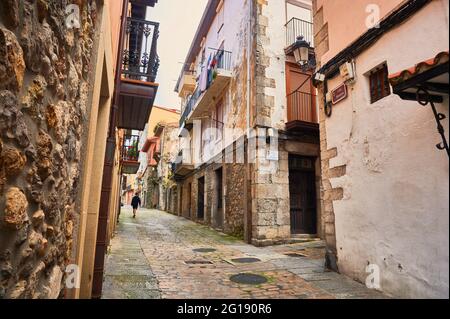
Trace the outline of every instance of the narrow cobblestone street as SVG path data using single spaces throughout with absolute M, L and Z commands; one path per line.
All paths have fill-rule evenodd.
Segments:
M 130 208 L 122 208 L 118 230 L 107 257 L 103 294 L 104 299 L 124 298 L 170 298 L 177 299 L 238 298 L 242 299 L 255 298 L 300 298 L 304 299 L 315 298 L 383 298 L 384 296 L 348 278 L 333 272 L 324 272 L 323 242 L 317 241 L 262 248 L 254 247 L 234 238 L 179 217 L 155 210 L 140 210 L 137 219 L 133 219 Z M 240 273 L 258 274 L 267 278 L 267 282 L 259 285 L 248 285 L 235 283 L 230 280 L 231 276 Z M 259 261 L 248 263 L 238 263 L 235 258 L 258 258 Z M 214 251 L 203 253 L 193 251 L 200 248 L 216 249 Z

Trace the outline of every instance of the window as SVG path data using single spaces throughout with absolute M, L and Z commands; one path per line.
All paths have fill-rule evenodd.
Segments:
M 374 69 L 369 73 L 370 91 L 371 103 L 375 103 L 377 101 L 382 99 L 387 96 L 391 95 L 391 91 L 388 78 L 388 69 L 386 64 L 384 64 Z
M 216 170 L 216 178 L 217 202 L 217 207 L 218 209 L 222 209 L 223 207 L 223 175 L 222 168 Z
M 225 41 L 222 41 L 220 46 L 216 53 L 216 57 L 215 57 L 217 61 L 217 68 L 221 69 L 225 69 L 229 68 L 230 61 L 226 61 L 225 58 Z
M 223 129 L 224 125 L 223 120 L 223 114 L 224 102 L 223 97 L 216 106 L 215 115 L 215 120 L 214 118 L 216 133 L 216 140 L 218 140 L 222 139 L 223 133 Z
M 203 163 L 207 161 L 208 157 L 210 152 L 209 145 L 212 139 L 211 134 L 211 121 L 205 120 L 203 120 L 201 124 L 201 152 L 200 150 L 202 164 Z

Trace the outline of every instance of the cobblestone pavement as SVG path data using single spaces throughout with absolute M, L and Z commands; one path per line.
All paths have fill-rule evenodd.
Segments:
M 382 294 L 368 289 L 363 285 L 336 273 L 324 270 L 324 247 L 322 241 L 317 241 L 261 248 L 254 247 L 241 241 L 185 219 L 155 210 L 140 210 L 136 219 L 132 218 L 131 209 L 123 208 L 117 232 L 107 257 L 103 290 L 103 298 L 110 299 L 168 298 L 181 299 L 234 298 L 238 299 L 263 298 L 385 298 Z M 231 276 L 240 273 L 250 273 L 264 276 L 268 282 L 258 285 L 239 284 L 229 280 Z M 251 263 L 237 263 L 235 258 L 256 258 L 261 261 Z M 211 252 L 194 252 L 199 248 L 211 248 L 216 250 Z

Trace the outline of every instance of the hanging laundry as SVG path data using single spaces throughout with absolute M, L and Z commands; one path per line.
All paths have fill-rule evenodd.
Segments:
M 211 53 L 208 59 L 207 66 L 207 88 L 209 88 L 211 84 L 213 79 L 212 76 L 213 71 L 211 67 L 212 56 Z
M 203 92 L 208 88 L 208 70 L 207 65 L 203 65 L 201 66 L 200 83 L 200 91 Z

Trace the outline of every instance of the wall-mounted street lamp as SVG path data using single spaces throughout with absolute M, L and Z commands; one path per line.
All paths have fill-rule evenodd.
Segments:
M 315 57 L 315 53 L 309 42 L 305 41 L 304 37 L 303 36 L 299 36 L 294 44 L 292 48 L 294 56 L 296 63 L 305 68 L 313 69 L 316 65 Z

